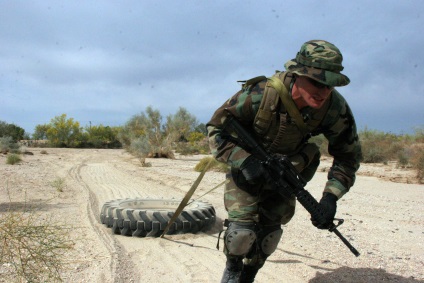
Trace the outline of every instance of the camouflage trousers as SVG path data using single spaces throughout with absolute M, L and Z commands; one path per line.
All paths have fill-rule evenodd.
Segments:
M 231 221 L 260 223 L 263 225 L 287 224 L 292 218 L 295 212 L 296 201 L 295 197 L 290 197 L 284 196 L 276 192 L 270 184 L 265 183 L 254 185 L 247 183 L 240 170 L 232 170 L 225 175 L 229 182 L 225 187 L 224 196 L 224 204 L 228 214 L 228 220 Z M 315 144 L 308 144 L 303 153 L 294 155 L 289 157 L 295 167 L 306 181 L 310 181 L 318 168 L 320 161 L 320 156 L 318 148 Z M 301 157 L 308 154 L 307 162 Z
M 246 189 L 246 185 L 243 186 L 237 185 L 234 179 L 234 173 L 227 173 L 227 178 L 230 182 L 226 184 L 224 194 L 224 201 L 225 207 L 228 213 L 228 221 L 264 223 L 264 225 L 285 224 L 290 221 L 294 214 L 296 202 L 295 197 L 284 197 L 273 190 L 264 188 L 268 186 L 267 184 L 259 185 L 255 188 L 251 185 L 247 191 Z

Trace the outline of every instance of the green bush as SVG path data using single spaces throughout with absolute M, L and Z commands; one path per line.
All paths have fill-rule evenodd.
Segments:
M 203 140 L 204 138 L 205 140 L 205 135 L 203 133 L 197 132 L 191 132 L 188 136 L 187 141 L 191 143 L 191 144 L 195 144 Z
M 23 160 L 21 158 L 18 154 L 12 153 L 7 155 L 6 163 L 10 165 L 13 165 L 18 163 Z
M 66 183 L 64 178 L 59 178 L 59 177 L 57 178 L 50 183 L 51 186 L 55 188 L 58 192 L 63 192 L 63 190 L 66 186 Z
M 409 155 L 407 150 L 403 149 L 399 151 L 397 157 L 397 163 L 398 167 L 404 168 L 407 167 L 410 161 L 410 155 Z
M 415 148 L 415 153 L 413 158 L 411 158 L 411 161 L 413 168 L 417 170 L 417 178 L 422 184 L 424 181 L 424 145 L 423 147 L 422 145 Z
M 415 130 L 414 141 L 417 143 L 424 143 L 424 125 L 420 127 L 416 127 Z
M 5 154 L 6 153 L 10 152 L 13 153 L 19 153 L 20 145 L 14 141 L 12 137 L 8 136 L 3 136 L 5 137 L 0 137 L 0 152 Z
M 203 137 L 204 138 L 198 141 L 188 142 L 182 142 L 176 143 L 175 150 L 177 152 L 181 154 L 182 155 L 186 155 L 205 154 L 209 154 L 210 152 L 209 144 L 207 138 Z
M 391 160 L 396 160 L 398 156 L 398 151 L 402 149 L 402 137 L 389 133 L 382 132 L 365 128 L 364 130 L 359 132 L 359 136 L 361 144 L 364 163 L 385 163 Z
M 386 133 L 378 131 L 366 129 L 359 132 L 363 155 L 363 163 L 386 163 L 389 161 L 397 161 L 397 167 L 410 167 L 413 169 L 417 170 L 417 177 L 420 182 L 423 182 L 424 176 L 424 132 L 422 127 L 417 129 L 415 135 L 397 135 L 390 133 Z
M 24 139 L 27 135 L 25 134 L 25 130 L 22 128 L 13 124 L 9 124 L 3 121 L 0 121 L 0 137 L 11 137 L 14 142 L 17 142 Z
M 198 147 L 187 142 L 178 142 L 175 148 L 176 152 L 182 155 L 193 155 L 198 154 L 200 153 Z

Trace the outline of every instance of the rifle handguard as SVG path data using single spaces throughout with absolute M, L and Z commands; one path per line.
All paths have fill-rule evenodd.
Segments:
M 324 213 L 316 199 L 306 190 L 302 190 L 297 193 L 296 197 L 297 199 L 302 205 L 311 215 L 312 219 L 314 219 L 318 222 L 321 223 L 325 223 L 326 219 L 325 221 Z

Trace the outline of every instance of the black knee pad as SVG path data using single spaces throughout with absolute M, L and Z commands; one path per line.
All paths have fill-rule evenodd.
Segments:
M 239 256 L 243 256 L 247 255 L 250 250 L 256 239 L 256 227 L 255 223 L 234 222 L 230 222 L 229 226 L 224 235 L 224 241 L 226 249 L 229 255 Z

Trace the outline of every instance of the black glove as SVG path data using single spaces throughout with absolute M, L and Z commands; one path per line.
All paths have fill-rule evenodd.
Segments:
M 264 176 L 267 170 L 263 167 L 262 162 L 253 156 L 249 156 L 245 160 L 240 167 L 240 169 L 247 182 L 254 185 L 262 182 L 265 180 Z
M 338 198 L 334 194 L 326 192 L 325 192 L 319 203 L 321 209 L 322 209 L 323 213 L 324 223 L 320 223 L 320 222 L 313 218 L 311 218 L 312 224 L 318 228 L 319 229 L 329 229 L 333 223 L 337 208 L 337 202 Z

